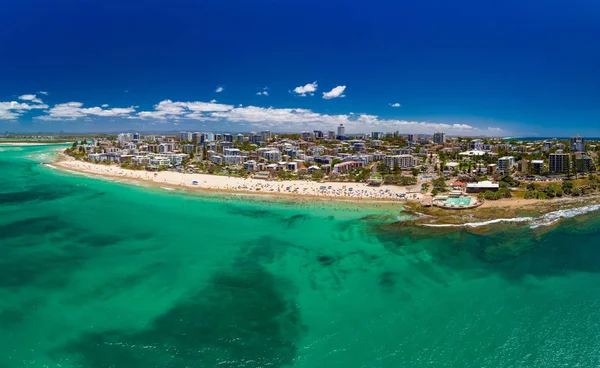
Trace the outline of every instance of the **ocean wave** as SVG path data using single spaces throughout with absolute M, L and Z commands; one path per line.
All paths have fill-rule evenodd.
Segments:
M 472 228 L 478 227 L 505 222 L 517 222 L 515 223 L 524 222 L 530 222 L 535 218 L 529 217 L 520 217 L 518 218 L 507 218 L 497 219 L 479 222 L 459 224 L 424 224 L 425 226 L 434 227 L 474 227 Z
M 506 222 L 517 223 L 530 223 L 530 228 L 534 229 L 543 226 L 549 226 L 563 219 L 572 218 L 576 216 L 600 210 L 600 204 L 591 205 L 577 208 L 567 209 L 550 212 L 540 217 L 528 217 L 506 218 L 490 220 L 486 221 L 460 224 L 424 224 L 424 226 L 433 227 L 468 227 L 473 228 Z
M 536 228 L 542 226 L 549 226 L 562 219 L 572 218 L 576 216 L 600 210 L 600 204 L 596 204 L 577 208 L 567 209 L 551 212 L 539 218 L 535 218 L 530 228 Z

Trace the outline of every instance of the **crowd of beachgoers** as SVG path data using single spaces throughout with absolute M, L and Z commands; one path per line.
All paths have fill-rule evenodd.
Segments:
M 336 198 L 370 199 L 383 200 L 396 200 L 400 201 L 411 199 L 419 200 L 422 195 L 417 192 L 411 192 L 411 188 L 391 185 L 373 186 L 363 183 L 335 182 L 319 182 L 304 180 L 292 180 L 280 181 L 217 175 L 180 173 L 168 171 L 154 172 L 124 169 L 116 165 L 110 165 L 96 164 L 67 158 L 55 164 L 66 169 L 96 175 L 146 181 L 161 185 L 177 186 L 193 189 L 202 189 L 219 191 L 248 192 L 259 194 L 276 194 Z

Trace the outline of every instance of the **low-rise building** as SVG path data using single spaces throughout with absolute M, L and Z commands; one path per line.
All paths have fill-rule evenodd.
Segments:
M 495 191 L 499 190 L 499 184 L 497 183 L 493 183 L 490 181 L 481 181 L 483 182 L 473 183 L 467 183 L 466 186 L 466 192 L 469 193 L 477 193 L 489 191 Z
M 334 165 L 333 170 L 334 173 L 339 173 L 351 171 L 364 166 L 363 162 L 361 161 L 347 161 L 349 162 L 345 162 Z

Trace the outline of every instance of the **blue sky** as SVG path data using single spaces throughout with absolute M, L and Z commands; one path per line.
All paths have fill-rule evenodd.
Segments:
M 344 122 L 348 132 L 397 131 L 404 133 L 429 133 L 439 130 L 461 135 L 600 135 L 600 9 L 599 1 L 396 1 L 201 1 L 61 0 L 47 1 L 19 0 L 0 3 L 0 131 L 49 131 L 190 130 L 245 131 L 268 129 L 275 131 L 329 130 Z

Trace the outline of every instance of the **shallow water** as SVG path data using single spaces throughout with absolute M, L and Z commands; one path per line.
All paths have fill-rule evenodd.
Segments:
M 488 236 L 472 234 L 463 229 L 415 228 L 394 222 L 404 214 L 398 211 L 319 202 L 303 206 L 221 197 L 209 197 L 100 180 L 62 172 L 39 163 L 51 161 L 53 147 L 3 147 L 0 156 L 0 307 L 0 367 L 423 367 L 517 367 L 596 366 L 600 365 L 600 223 L 597 210 L 571 218 L 545 230 L 516 223 Z

